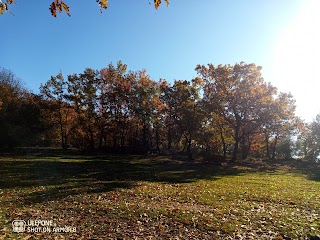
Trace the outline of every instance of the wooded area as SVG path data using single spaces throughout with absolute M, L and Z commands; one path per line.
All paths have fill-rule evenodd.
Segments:
M 311 123 L 305 123 L 295 115 L 295 100 L 291 94 L 278 92 L 276 87 L 265 81 L 261 75 L 261 67 L 243 62 L 233 65 L 196 65 L 197 77 L 191 80 L 175 80 L 172 85 L 163 79 L 156 81 L 152 80 L 145 70 L 129 71 L 124 63 L 120 61 L 115 65 L 111 64 L 100 70 L 88 68 L 81 73 L 72 74 L 65 77 L 59 73 L 40 86 L 40 94 L 31 93 L 10 70 L 0 68 L 0 148 L 5 149 L 20 146 L 60 146 L 64 149 L 75 148 L 90 152 L 130 153 L 141 154 L 167 154 L 182 153 L 187 155 L 190 160 L 194 158 L 194 154 L 205 156 L 219 155 L 223 158 L 230 157 L 233 161 L 239 158 L 244 159 L 250 155 L 254 157 L 281 158 L 301 157 L 315 160 L 320 152 L 320 115 Z
M 0 239 L 49 239 L 153 239 L 319 239 L 319 164 L 315 163 L 319 154 L 320 115 L 311 123 L 305 123 L 295 115 L 295 101 L 291 94 L 280 92 L 261 77 L 261 67 L 243 62 L 233 65 L 196 65 L 197 77 L 191 80 L 176 80 L 171 84 L 165 80 L 153 81 L 145 70 L 129 71 L 120 60 L 116 65 L 111 64 L 100 70 L 88 68 L 82 72 L 65 76 L 60 72 L 41 85 L 39 94 L 31 93 L 11 70 L 0 68 L 0 203 Z M 48 219 L 58 224 L 45 230 L 28 225 L 19 233 L 12 225 L 18 218 L 28 223 L 32 219 Z M 304 158 L 308 160 L 290 159 L 294 157 Z

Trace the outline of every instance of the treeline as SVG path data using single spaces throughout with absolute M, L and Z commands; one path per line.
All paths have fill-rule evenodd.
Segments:
M 88 68 L 82 73 L 69 75 L 66 79 L 61 72 L 40 86 L 40 94 L 33 94 L 26 90 L 14 74 L 8 70 L 0 69 L 0 147 L 5 148 L 17 146 L 53 146 L 58 144 L 65 149 L 70 147 L 92 152 L 99 151 L 133 153 L 184 153 L 192 160 L 194 153 L 209 155 L 215 154 L 225 158 L 230 156 L 233 161 L 239 158 L 245 159 L 249 156 L 273 158 L 289 158 L 296 156 L 314 159 L 320 154 L 320 116 L 311 124 L 305 123 L 295 116 L 295 101 L 290 93 L 278 93 L 276 88 L 269 83 L 265 82 L 261 75 L 261 67 L 243 62 L 233 65 L 198 65 L 195 69 L 198 76 L 190 81 L 176 80 L 170 85 L 164 78 L 157 81 L 152 80 L 145 70 L 137 71 L 128 71 L 126 65 L 119 61 L 114 67 L 113 63 L 98 71 Z

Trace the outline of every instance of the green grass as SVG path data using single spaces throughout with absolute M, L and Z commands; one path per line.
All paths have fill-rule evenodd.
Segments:
M 157 239 L 200 239 L 307 239 L 320 234 L 320 167 L 296 160 L 276 161 L 254 160 L 219 166 L 197 162 L 189 162 L 163 157 L 121 156 L 82 156 L 58 154 L 54 156 L 37 155 L 0 157 L 0 239 L 113 239 L 117 238 L 132 239 L 144 239 L 150 237 Z M 39 219 L 52 220 L 59 226 L 72 226 L 77 228 L 77 233 L 13 233 L 11 223 L 14 219 Z

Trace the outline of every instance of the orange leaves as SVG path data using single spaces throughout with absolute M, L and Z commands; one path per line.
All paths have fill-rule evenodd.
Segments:
M 56 17 L 56 6 L 54 2 L 52 2 L 49 9 L 52 15 L 52 16 Z
M 6 0 L 6 2 L 4 3 L 0 0 L 0 14 L 4 14 L 2 13 L 10 11 L 9 10 L 9 5 L 16 2 L 14 1 L 16 0 Z
M 60 0 L 56 0 L 52 2 L 49 9 L 52 15 L 52 16 L 57 17 L 57 9 L 60 13 L 64 10 L 67 14 L 68 16 L 72 16 L 70 14 L 70 10 L 68 5 L 62 1 Z
M 158 8 L 161 4 L 161 0 L 154 0 L 154 5 L 157 10 Z M 166 5 L 168 6 L 169 4 L 169 0 L 165 0 Z
M 160 5 L 161 3 L 161 0 L 154 0 L 154 5 L 157 10 Z
M 60 0 L 54 0 L 50 5 L 49 9 L 50 11 L 52 16 L 57 17 L 57 12 L 62 13 L 60 12 L 65 11 L 69 17 L 70 15 L 70 9 L 68 5 L 64 2 Z M 9 11 L 9 5 L 16 2 L 14 1 L 16 0 L 6 0 L 4 3 L 3 0 L 0 0 L 0 14 L 2 14 Z M 103 9 L 107 9 L 109 4 L 108 5 L 108 0 L 96 0 L 100 8 L 100 12 L 102 12 Z M 154 0 L 154 5 L 157 10 L 160 5 L 161 5 L 161 0 Z M 169 4 L 169 0 L 165 0 L 166 5 L 168 6 Z
M 61 2 L 61 4 L 63 8 L 66 12 L 68 15 L 69 16 L 70 16 L 69 9 L 68 5 L 63 2 Z
M 5 4 L 1 3 L 0 4 L 0 14 L 3 14 L 5 12 L 6 6 Z
M 107 9 L 108 5 L 108 0 L 100 0 L 102 1 L 98 0 L 97 1 L 100 7 L 100 11 L 102 14 L 102 9 Z

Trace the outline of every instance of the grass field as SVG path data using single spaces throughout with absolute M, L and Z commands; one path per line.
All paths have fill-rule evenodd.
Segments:
M 4 156 L 0 158 L 0 239 L 212 239 L 317 239 L 320 234 L 320 166 L 296 160 L 276 161 L 249 160 L 233 164 L 214 165 L 209 163 L 189 162 L 168 157 L 116 156 L 82 156 L 57 154 L 52 156 L 44 155 Z M 49 233 L 41 229 L 36 233 L 27 231 L 38 231 L 27 226 L 24 233 L 14 233 L 11 224 L 13 220 L 24 220 L 28 223 L 32 220 L 51 220 L 56 225 L 46 228 Z

